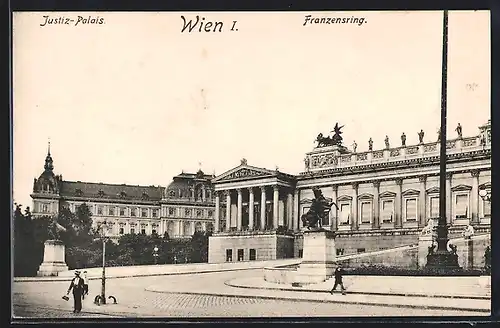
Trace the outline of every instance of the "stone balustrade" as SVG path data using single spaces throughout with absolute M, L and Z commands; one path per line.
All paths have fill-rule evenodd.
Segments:
M 307 154 L 309 162 L 309 169 L 301 174 L 329 169 L 354 167 L 373 164 L 394 163 L 416 159 L 423 159 L 435 157 L 439 157 L 440 153 L 440 142 L 433 142 L 431 143 L 425 143 L 417 145 L 412 145 L 361 152 L 353 152 L 345 154 L 339 154 L 338 150 L 335 146 L 318 148 Z M 491 143 L 481 144 L 481 138 L 478 136 L 449 140 L 447 142 L 447 155 L 451 157 L 462 154 L 471 153 L 478 151 L 491 150 Z

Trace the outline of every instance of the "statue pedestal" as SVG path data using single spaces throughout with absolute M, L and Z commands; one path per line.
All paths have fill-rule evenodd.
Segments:
M 305 231 L 304 234 L 303 259 L 297 270 L 295 278 L 295 283 L 302 284 L 313 284 L 323 282 L 333 275 L 335 268 L 336 253 L 335 242 L 335 233 L 327 230 L 320 230 L 316 231 Z
M 426 266 L 427 262 L 427 256 L 429 251 L 429 247 L 432 245 L 434 237 L 430 234 L 424 234 L 426 235 L 421 235 L 419 236 L 418 247 L 418 266 L 419 268 L 423 268 Z
M 47 240 L 44 244 L 44 259 L 42 264 L 41 264 L 37 273 L 38 276 L 57 276 L 59 272 L 66 271 L 69 269 L 65 262 L 65 247 L 61 240 Z

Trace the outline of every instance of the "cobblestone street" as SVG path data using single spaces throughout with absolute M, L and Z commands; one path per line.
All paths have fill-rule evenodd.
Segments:
M 406 307 L 360 305 L 329 302 L 316 302 L 280 299 L 271 299 L 246 295 L 249 291 L 223 285 L 226 280 L 237 277 L 250 277 L 261 272 L 256 270 L 234 272 L 221 272 L 205 274 L 196 274 L 108 279 L 106 285 L 107 295 L 115 295 L 118 304 L 110 304 L 99 306 L 93 304 L 93 297 L 100 293 L 101 280 L 91 280 L 89 297 L 84 300 L 82 314 L 72 314 L 72 300 L 67 302 L 61 299 L 70 284 L 64 281 L 42 282 L 15 282 L 13 289 L 14 313 L 16 317 L 57 318 L 92 317 L 168 317 L 172 318 L 193 317 L 275 317 L 346 316 L 435 316 L 458 315 L 484 315 L 484 313 L 447 310 L 415 309 Z M 165 292 L 148 291 L 144 289 L 154 285 L 166 286 L 169 290 Z M 215 295 L 221 292 L 232 292 L 233 295 Z

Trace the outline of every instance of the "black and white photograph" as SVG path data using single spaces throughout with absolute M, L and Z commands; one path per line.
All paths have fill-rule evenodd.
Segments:
M 12 320 L 142 318 L 187 320 L 199 318 L 310 318 L 491 316 L 491 87 L 490 10 L 400 11 L 179 12 L 61 12 L 25 11 L 12 13 L 12 297 Z

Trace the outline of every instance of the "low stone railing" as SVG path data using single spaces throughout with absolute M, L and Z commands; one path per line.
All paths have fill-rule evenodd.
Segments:
M 369 151 L 361 152 L 354 152 L 340 156 L 335 150 L 329 150 L 328 148 L 315 150 L 314 152 L 308 154 L 309 163 L 310 163 L 309 171 L 314 172 L 320 170 L 336 168 L 345 168 L 372 164 L 396 162 L 406 160 L 440 156 L 440 142 L 433 142 L 427 143 Z M 491 149 L 491 144 L 480 145 L 480 137 L 468 137 L 468 138 L 449 140 L 447 142 L 447 155 L 450 156 L 457 154 L 477 151 L 487 149 Z M 301 174 L 307 174 L 306 171 Z

